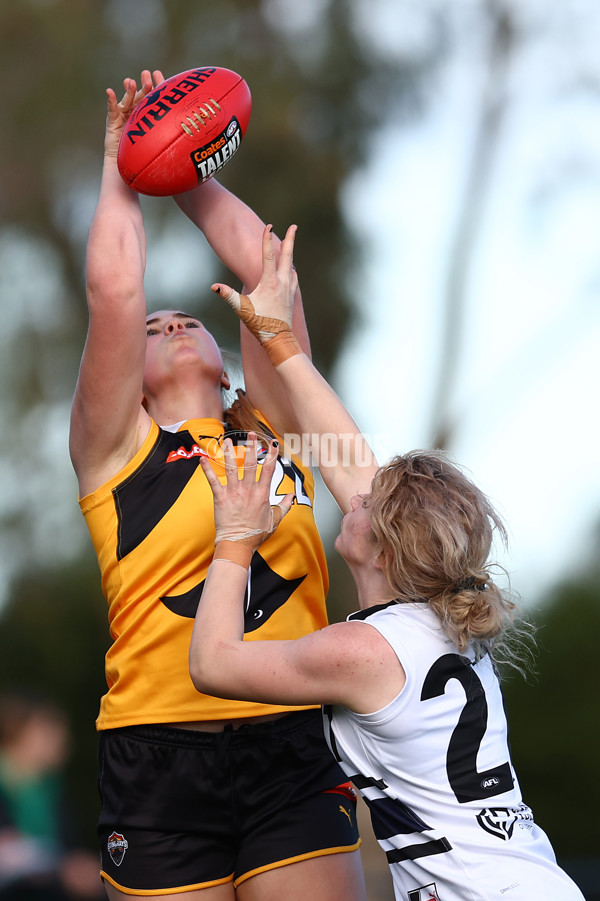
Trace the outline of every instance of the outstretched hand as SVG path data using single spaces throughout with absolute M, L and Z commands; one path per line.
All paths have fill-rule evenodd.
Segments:
M 125 92 L 122 99 L 118 101 L 114 90 L 110 88 L 106 89 L 107 99 L 107 112 L 105 142 L 105 153 L 110 156 L 116 156 L 122 130 L 127 120 L 135 108 L 145 96 L 157 86 L 165 80 L 160 70 L 143 70 L 141 74 L 141 86 L 138 91 L 135 79 L 131 78 L 124 78 L 123 85 Z
M 229 286 L 217 283 L 212 285 L 212 290 L 220 295 L 232 308 L 260 343 L 268 349 L 268 344 L 279 335 L 291 334 L 294 296 L 298 287 L 297 273 L 293 265 L 293 253 L 296 230 L 295 224 L 289 227 L 282 242 L 278 259 L 275 250 L 271 225 L 267 225 L 263 233 L 262 248 L 262 273 L 260 281 L 254 291 L 248 295 L 240 294 Z
M 248 432 L 243 474 L 240 478 L 232 443 L 230 439 L 226 439 L 223 445 L 225 468 L 227 479 L 226 484 L 222 485 L 213 470 L 207 458 L 201 457 L 200 462 L 213 493 L 216 533 L 215 544 L 222 540 L 239 542 L 253 551 L 274 531 L 292 506 L 294 494 L 287 494 L 278 505 L 272 506 L 269 501 L 271 481 L 277 459 L 277 442 L 271 443 L 257 479 L 258 457 L 258 443 L 256 433 Z

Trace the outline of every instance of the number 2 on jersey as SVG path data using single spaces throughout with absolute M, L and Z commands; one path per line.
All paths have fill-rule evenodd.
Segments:
M 424 681 L 421 697 L 421 702 L 443 695 L 451 678 L 459 681 L 465 691 L 466 701 L 450 740 L 446 760 L 446 768 L 450 785 L 459 803 L 485 799 L 511 790 L 514 784 L 511 768 L 508 762 L 481 772 L 477 771 L 477 756 L 486 731 L 488 719 L 488 708 L 484 688 L 468 658 L 455 654 L 447 654 L 440 657 L 430 669 Z

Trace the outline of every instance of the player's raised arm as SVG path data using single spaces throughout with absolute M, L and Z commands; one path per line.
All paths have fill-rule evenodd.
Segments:
M 246 290 L 253 290 L 261 278 L 261 243 L 265 225 L 261 218 L 239 198 L 213 179 L 211 179 L 194 190 L 174 197 L 179 206 L 204 234 L 209 244 L 221 261 L 240 281 Z M 241 321 L 240 339 L 245 385 L 250 402 L 263 412 L 278 433 L 294 430 L 298 425 L 280 382 L 276 377 L 267 355 L 256 338 Z M 310 343 L 299 289 L 294 297 L 292 330 L 304 352 L 310 357 Z M 280 245 L 279 239 L 273 235 L 273 242 L 276 253 Z
M 293 251 L 296 227 L 292 225 L 287 232 L 278 256 L 275 248 L 271 229 L 268 225 L 263 234 L 262 251 L 262 276 L 257 288 L 249 295 L 240 295 L 228 286 L 219 284 L 213 285 L 213 290 L 225 299 L 263 347 L 279 377 L 295 414 L 301 434 L 309 435 L 317 453 L 319 437 L 327 432 L 340 436 L 343 452 L 337 460 L 327 459 L 327 465 L 317 457 L 323 479 L 343 511 L 348 512 L 352 495 L 368 492 L 377 464 L 374 455 L 353 419 L 333 390 L 312 364 L 292 332 L 293 299 L 297 288 L 297 278 L 293 263 Z
M 133 109 L 153 87 L 153 76 L 147 70 L 142 73 L 142 87 L 137 91 L 136 81 L 127 77 L 124 81 L 125 92 L 120 102 L 112 89 L 107 89 L 107 111 L 103 168 L 99 199 L 90 230 L 87 247 L 86 274 L 89 326 L 72 408 L 70 439 L 70 451 L 82 495 L 88 493 L 117 471 L 132 454 L 139 439 L 140 417 L 146 414 L 141 407 L 144 360 L 146 348 L 144 278 L 146 249 L 144 228 L 137 194 L 126 186 L 118 171 L 117 152 L 122 129 Z

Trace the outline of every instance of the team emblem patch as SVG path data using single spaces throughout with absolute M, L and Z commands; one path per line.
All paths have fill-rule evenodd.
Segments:
M 533 814 L 530 808 L 523 804 L 516 808 L 484 808 L 476 817 L 478 824 L 488 833 L 504 841 L 508 841 L 512 836 L 516 825 L 525 829 L 531 829 L 533 825 Z
M 128 848 L 128 842 L 121 833 L 114 832 L 108 837 L 107 848 L 112 861 L 116 866 L 120 866 L 123 860 L 125 853 Z
M 433 883 L 416 889 L 408 891 L 408 901 L 440 901 L 440 897 L 437 892 L 436 885 Z

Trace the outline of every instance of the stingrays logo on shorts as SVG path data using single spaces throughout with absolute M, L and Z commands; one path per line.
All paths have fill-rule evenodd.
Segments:
M 433 883 L 416 889 L 408 891 L 408 901 L 441 901 L 440 897 L 437 892 L 436 885 Z
M 108 839 L 107 848 L 113 863 L 118 867 L 122 863 L 125 853 L 128 848 L 128 842 L 121 833 L 112 832 Z
M 484 808 L 477 816 L 477 822 L 488 833 L 507 842 L 512 836 L 516 825 L 524 829 L 531 829 L 533 825 L 533 813 L 527 805 L 523 804 L 516 808 Z

